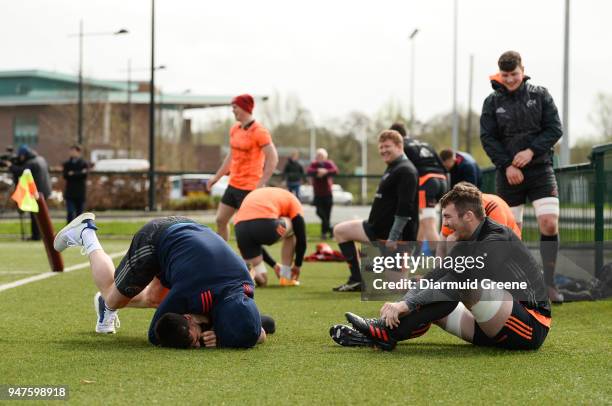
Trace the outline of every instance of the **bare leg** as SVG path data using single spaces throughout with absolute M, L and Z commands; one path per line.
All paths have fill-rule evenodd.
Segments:
M 163 286 L 160 281 L 156 276 L 147 287 L 139 294 L 133 298 L 131 300 L 127 305 L 127 307 L 141 308 L 157 308 L 161 302 L 165 297 L 169 291 L 169 289 Z
M 449 333 L 454 335 L 468 342 L 472 342 L 474 334 L 474 325 L 475 321 L 474 317 L 466 307 L 460 301 L 456 308 L 447 316 L 433 323 L 437 325 Z
M 473 291 L 471 295 L 463 300 L 464 305 L 469 309 L 479 326 L 487 336 L 492 338 L 499 333 L 512 313 L 513 303 L 513 298 L 511 294 L 504 290 L 497 290 L 492 289 L 481 291 Z
M 248 264 L 252 266 L 250 272 L 251 276 L 258 286 L 262 287 L 267 285 L 267 281 L 268 281 L 266 269 L 263 263 L 263 255 L 258 256 L 250 259 L 245 260 Z
M 115 267 L 111 259 L 102 249 L 91 251 L 89 257 L 90 265 L 94 282 L 101 293 L 108 307 L 112 309 L 118 309 L 126 306 L 131 299 L 128 297 L 121 294 L 114 285 L 114 277 Z
M 228 241 L 229 237 L 229 221 L 236 211 L 234 208 L 223 203 L 220 203 L 217 211 L 216 218 L 217 232 L 224 240 Z
M 291 266 L 294 258 L 296 240 L 295 236 L 291 236 L 287 238 L 284 238 L 282 242 L 281 255 L 281 264 L 287 266 Z
M 439 320 L 434 323 L 446 331 L 468 342 L 473 342 L 476 322 L 486 335 L 491 338 L 495 337 L 503 327 L 511 314 L 513 305 L 512 296 L 507 292 L 503 291 L 500 296 L 500 300 L 496 305 L 491 298 L 484 299 L 487 301 L 479 301 L 474 303 L 466 302 L 473 310 L 468 309 L 464 303 L 459 303 L 453 312 L 444 318 Z M 494 313 L 488 309 L 494 304 L 498 309 Z M 483 312 L 488 314 L 482 320 Z M 480 316 L 481 321 L 477 321 L 477 316 Z M 477 313 L 476 318 L 472 310 Z

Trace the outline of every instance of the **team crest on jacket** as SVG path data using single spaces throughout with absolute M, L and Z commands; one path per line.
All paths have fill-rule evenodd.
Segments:
M 503 107 L 499 107 L 496 111 L 497 114 L 502 114 L 506 113 L 506 111 Z
M 536 105 L 536 100 L 532 99 L 531 99 L 527 101 L 526 105 L 529 109 L 530 108 Z

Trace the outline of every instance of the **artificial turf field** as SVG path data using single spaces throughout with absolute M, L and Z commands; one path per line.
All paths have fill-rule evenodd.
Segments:
M 612 404 L 612 301 L 565 304 L 553 308 L 553 327 L 543 347 L 538 352 L 516 352 L 474 347 L 434 327 L 424 337 L 401 343 L 391 354 L 364 348 L 343 348 L 335 344 L 328 336 L 329 325 L 342 322 L 345 310 L 375 316 L 381 302 L 361 302 L 357 293 L 332 293 L 330 288 L 344 281 L 348 273 L 344 264 L 306 263 L 302 270 L 301 287 L 280 288 L 273 279 L 271 287 L 255 290 L 259 310 L 276 318 L 277 332 L 265 343 L 250 350 L 178 350 L 155 348 L 148 344 L 146 334 L 153 310 L 125 309 L 120 311 L 121 327 L 116 335 L 98 335 L 93 332 L 95 320 L 92 298 L 96 291 L 88 268 L 82 269 L 0 292 L 0 385 L 69 385 L 70 403 L 82 404 L 173 403 L 216 404 L 285 404 L 294 403 L 351 404 L 477 403 Z M 27 272 L 47 272 L 49 267 L 41 243 L 0 242 L 0 284 L 30 276 Z M 128 247 L 128 239 L 106 241 L 101 239 L 107 253 L 120 252 Z M 66 267 L 85 262 L 76 248 L 64 252 Z M 272 247 L 271 253 L 278 258 L 278 247 Z

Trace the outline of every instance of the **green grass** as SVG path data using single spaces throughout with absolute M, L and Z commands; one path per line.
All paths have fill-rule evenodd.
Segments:
M 95 221 L 99 228 L 98 234 L 103 238 L 107 237 L 116 238 L 130 238 L 144 225 L 151 219 L 144 220 L 124 221 L 108 220 L 100 219 Z M 0 221 L 0 239 L 13 240 L 21 234 L 19 221 Z M 308 238 L 319 238 L 320 234 L 320 224 L 314 223 L 308 223 L 306 227 Z M 55 231 L 58 231 L 67 224 L 61 220 L 57 220 L 52 222 Z M 30 234 L 29 216 L 24 222 L 24 226 L 26 235 Z M 214 229 L 216 225 L 209 223 L 203 223 Z M 233 237 L 233 225 L 231 225 L 231 234 Z
M 345 280 L 348 273 L 344 264 L 305 264 L 302 274 L 302 287 L 282 288 L 275 285 L 256 291 L 256 300 L 262 312 L 273 316 L 277 322 L 277 331 L 266 343 L 251 350 L 175 350 L 154 348 L 147 343 L 146 334 L 153 310 L 125 309 L 120 312 L 122 325 L 116 336 L 101 336 L 93 333 L 95 318 L 91 303 L 95 290 L 88 268 L 0 292 L 0 384 L 39 385 L 69 385 L 71 404 L 149 404 L 153 403 L 236 404 L 356 404 L 473 403 L 598 404 L 611 403 L 612 341 L 612 301 L 566 304 L 554 308 L 553 328 L 543 347 L 538 352 L 517 352 L 475 347 L 447 334 L 436 327 L 423 337 L 400 344 L 394 352 L 388 353 L 361 348 L 343 348 L 333 343 L 328 335 L 329 325 L 343 321 L 343 313 L 348 310 L 374 316 L 381 303 L 360 301 L 358 294 L 331 293 L 330 288 Z M 23 276 L 5 274 L 13 270 L 45 272 L 48 268 L 42 245 L 34 243 L 0 242 L 0 275 L 6 275 L 0 283 Z M 129 240 L 113 240 L 103 243 L 108 253 L 126 249 Z M 67 266 L 83 262 L 84 258 L 73 248 L 64 257 Z M 277 246 L 272 248 L 273 255 L 278 256 Z

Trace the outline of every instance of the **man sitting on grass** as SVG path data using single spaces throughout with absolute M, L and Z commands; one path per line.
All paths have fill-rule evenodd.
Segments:
M 80 246 L 88 256 L 94 281 L 100 291 L 94 296 L 94 306 L 97 313 L 96 333 L 114 333 L 119 325 L 117 310 L 124 307 L 158 307 L 151 322 L 148 337 L 151 344 L 177 348 L 222 347 L 250 348 L 266 339 L 258 309 L 253 299 L 254 286 L 244 262 L 223 239 L 208 228 L 184 217 L 168 217 L 152 220 L 140 229 L 133 238 L 129 250 L 116 269 L 98 241 L 94 213 L 83 213 L 57 233 L 53 247 L 60 252 L 71 246 Z
M 417 287 L 408 291 L 402 301 L 384 304 L 377 319 L 366 319 L 352 313 L 346 313 L 346 317 L 353 326 L 335 325 L 329 330 L 334 341 L 343 346 L 373 346 L 392 351 L 397 342 L 420 336 L 427 332 L 431 323 L 435 323 L 448 332 L 475 345 L 527 350 L 539 349 L 547 336 L 551 322 L 551 313 L 542 271 L 528 249 L 509 228 L 500 225 L 485 217 L 480 190 L 470 184 L 454 188 L 441 199 L 444 225 L 453 230 L 458 242 L 450 252 L 450 258 L 456 260 L 454 267 L 436 269 L 423 277 L 429 284 L 417 283 Z M 479 256 L 485 266 L 459 267 L 470 256 L 477 262 Z M 474 286 L 468 283 L 474 281 L 478 283 Z M 505 286 L 517 286 L 511 290 Z M 504 283 L 503 288 L 497 283 Z

